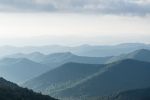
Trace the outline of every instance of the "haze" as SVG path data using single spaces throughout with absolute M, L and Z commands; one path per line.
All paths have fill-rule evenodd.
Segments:
M 42 45 L 57 44 L 70 45 L 93 44 L 117 44 L 127 42 L 135 42 L 150 43 L 149 36 L 150 38 L 150 29 L 149 31 L 150 23 L 150 0 L 113 0 L 115 1 L 107 0 L 109 1 L 103 0 L 61 0 L 63 1 L 55 0 L 20 0 L 7 0 L 9 1 L 0 0 L 0 45 L 14 45 L 18 46 L 31 45 Z

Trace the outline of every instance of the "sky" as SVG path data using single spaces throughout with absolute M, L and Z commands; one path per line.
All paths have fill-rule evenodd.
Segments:
M 34 45 L 50 45 L 54 44 L 69 45 L 92 44 L 116 44 L 130 42 L 150 43 L 150 0 L 0 0 L 0 45 L 13 45 L 17 46 Z

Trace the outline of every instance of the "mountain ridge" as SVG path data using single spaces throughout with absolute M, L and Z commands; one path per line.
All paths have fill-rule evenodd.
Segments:
M 27 80 L 39 75 L 47 71 L 48 69 L 49 71 L 49 67 L 45 65 L 31 61 L 31 60 L 24 58 L 3 58 L 5 59 L 1 59 L 0 62 L 0 75 L 11 81 L 19 83 L 22 83 L 23 81 L 27 81 Z
M 61 52 L 71 52 L 77 55 L 83 56 L 96 57 L 112 56 L 116 56 L 121 54 L 123 53 L 127 53 L 140 49 L 149 49 L 150 51 L 150 46 L 149 44 L 135 43 L 124 43 L 126 44 L 110 45 L 88 45 L 72 46 L 73 47 L 69 46 L 54 45 L 40 46 L 32 46 L 20 47 L 10 46 L 6 46 L 0 47 L 0 53 L 1 51 L 0 55 L 3 56 L 1 57 L 14 54 L 19 52 L 21 53 L 25 53 L 40 52 L 46 54 Z
M 84 78 L 80 80 L 77 81 L 78 84 L 76 84 L 76 82 L 71 83 L 70 86 L 72 87 L 68 88 L 69 84 L 67 85 L 66 90 L 64 87 L 61 91 L 61 89 L 57 89 L 60 90 L 53 93 L 53 92 L 50 93 L 48 88 L 46 90 L 42 90 L 43 92 L 44 93 L 57 96 L 63 96 L 63 97 L 67 96 L 71 96 L 76 97 L 84 95 L 91 96 L 95 96 L 109 95 L 114 92 L 118 92 L 116 91 L 121 90 L 135 89 L 140 87 L 143 88 L 147 86 L 150 86 L 150 81 L 148 75 L 149 77 L 150 69 L 150 63 L 131 59 L 125 59 L 127 60 L 123 60 L 116 62 L 112 63 L 102 67 L 102 69 L 96 69 L 95 68 L 96 72 L 92 73 Z M 139 84 L 135 85 L 137 81 L 138 83 Z M 38 79 L 37 81 L 34 83 L 38 83 Z M 54 89 L 50 90 L 50 91 L 54 91 L 52 90 Z M 86 79 L 87 77 L 87 80 L 83 80 Z M 127 72 L 128 74 L 128 75 L 126 74 Z M 146 80 L 145 81 L 145 82 L 142 81 Z M 48 85 L 49 89 L 50 87 Z M 59 73 L 58 76 L 59 78 Z M 70 74 L 66 75 L 67 76 Z M 60 66 L 59 68 L 61 68 Z M 69 71 L 71 71 L 70 69 Z M 80 73 L 79 71 L 78 73 Z M 133 80 L 134 78 L 134 82 Z M 99 71 L 101 72 L 98 72 Z M 60 75 L 61 77 L 61 74 Z M 99 84 L 100 83 L 102 84 Z M 124 85 L 125 84 L 127 85 Z

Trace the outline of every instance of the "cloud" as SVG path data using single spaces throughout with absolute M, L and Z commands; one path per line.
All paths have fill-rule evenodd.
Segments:
M 0 10 L 3 11 L 35 11 L 40 12 L 38 11 L 51 12 L 53 11 L 58 12 L 76 12 L 89 13 L 106 14 L 132 15 L 136 15 L 140 16 L 149 15 L 150 13 L 150 0 L 0 0 Z

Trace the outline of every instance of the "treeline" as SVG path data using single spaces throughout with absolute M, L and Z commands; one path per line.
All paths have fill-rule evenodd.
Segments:
M 2 78 L 0 78 L 0 100 L 57 100 L 47 95 L 43 95 L 40 93 L 36 93 L 31 90 L 30 90 L 26 88 L 22 88 L 18 86 L 17 85 L 5 80 Z

